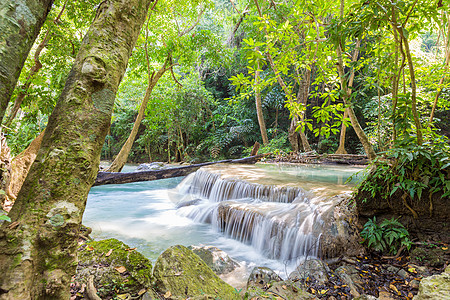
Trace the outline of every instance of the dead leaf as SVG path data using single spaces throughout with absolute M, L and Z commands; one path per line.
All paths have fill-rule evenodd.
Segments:
M 391 284 L 389 286 L 391 290 L 395 291 L 398 295 L 399 293 L 399 292 L 395 285 Z
M 85 248 L 87 249 L 85 250 L 92 251 L 95 249 L 91 246 L 89 245 Z
M 320 292 L 322 295 L 328 292 L 328 288 L 327 290 L 321 290 Z
M 174 276 L 181 276 L 182 275 L 182 271 L 175 273 Z
M 138 292 L 138 296 L 140 296 L 144 294 L 147 290 L 146 289 L 142 289 Z
M 282 287 L 285 291 L 287 288 L 287 286 L 286 285 L 282 285 Z
M 125 251 L 133 251 L 137 249 L 135 248 L 129 248 L 125 249 Z
M 122 274 L 123 273 L 127 271 L 126 267 L 122 266 L 118 266 L 120 267 L 115 267 L 115 270 Z
M 18 221 L 14 221 L 16 222 L 13 222 L 9 225 L 8 226 L 9 229 L 14 229 L 19 226 L 20 223 Z
M 117 294 L 117 297 L 122 300 L 124 300 L 130 297 L 131 295 L 128 293 L 124 294 Z
M 311 289 L 311 293 L 315 294 L 316 292 L 312 287 Z
M 168 291 L 164 294 L 164 298 L 166 298 L 166 299 L 172 296 L 171 292 L 169 291 Z
M 448 250 L 448 247 L 443 247 L 440 249 L 444 250 Z
M 105 256 L 107 257 L 111 255 L 113 251 L 113 249 L 110 249 L 106 254 Z

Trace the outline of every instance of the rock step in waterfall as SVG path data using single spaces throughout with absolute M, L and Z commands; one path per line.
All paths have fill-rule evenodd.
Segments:
M 178 193 L 185 195 L 178 203 L 178 213 L 201 223 L 210 223 L 212 227 L 226 236 L 252 246 L 259 252 L 269 258 L 287 261 L 297 260 L 308 257 L 328 256 L 339 252 L 334 243 L 333 237 L 343 240 L 339 236 L 348 224 L 344 226 L 338 226 L 335 221 L 335 212 L 336 198 L 326 198 L 316 197 L 312 192 L 306 191 L 300 187 L 264 185 L 245 181 L 218 173 L 215 168 L 204 168 L 188 176 L 178 187 Z M 324 232 L 326 239 L 325 245 L 331 246 L 332 250 L 321 249 L 321 239 Z

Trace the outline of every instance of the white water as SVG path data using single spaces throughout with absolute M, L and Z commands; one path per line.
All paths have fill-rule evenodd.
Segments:
M 194 176 L 176 188 L 181 181 L 180 177 L 155 181 L 94 187 L 89 194 L 86 210 L 83 219 L 85 225 L 93 228 L 93 236 L 98 239 L 113 237 L 121 240 L 153 260 L 168 247 L 175 244 L 181 244 L 185 246 L 203 244 L 216 246 L 250 269 L 254 266 L 265 266 L 273 269 L 285 276 L 295 269 L 296 261 L 304 256 L 317 254 L 317 238 L 320 233 L 321 222 L 320 215 L 329 210 L 331 203 L 323 203 L 316 195 L 332 195 L 350 189 L 342 184 L 350 174 L 360 169 L 335 166 L 308 167 L 265 165 L 249 166 L 208 168 L 211 175 L 200 176 L 195 180 Z M 250 187 L 232 178 L 237 176 L 251 182 Z M 219 217 L 220 209 L 229 210 L 225 221 Z M 277 184 L 277 188 L 269 188 L 258 185 L 270 183 Z M 202 199 L 194 205 L 176 207 L 181 203 L 189 204 L 198 199 Z M 202 180 L 208 176 L 216 180 Z M 307 190 L 298 189 L 299 185 Z

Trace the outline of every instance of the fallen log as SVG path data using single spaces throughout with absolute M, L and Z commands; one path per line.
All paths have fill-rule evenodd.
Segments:
M 121 173 L 119 172 L 98 172 L 96 180 L 93 186 L 96 186 L 108 184 L 119 184 L 143 181 L 149 181 L 177 177 L 185 176 L 196 171 L 201 167 L 221 163 L 239 163 L 248 164 L 255 163 L 262 158 L 269 154 L 261 154 L 239 159 L 231 159 L 190 165 L 159 170 L 153 170 L 134 172 Z

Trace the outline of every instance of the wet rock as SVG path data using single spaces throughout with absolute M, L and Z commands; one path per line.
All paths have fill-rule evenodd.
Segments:
M 315 296 L 305 291 L 298 286 L 294 283 L 290 281 L 281 281 L 277 282 L 273 282 L 263 289 L 259 287 L 253 286 L 249 288 L 244 297 L 244 299 L 260 300 L 273 299 L 301 300 L 313 299 L 317 299 Z M 273 298 L 271 297 L 276 296 Z
M 332 215 L 323 218 L 327 220 L 325 225 L 328 229 L 321 235 L 320 246 L 321 258 L 331 258 L 343 255 L 348 256 L 356 256 L 364 253 L 364 248 L 360 242 L 359 231 L 356 225 L 357 216 L 355 210 L 350 208 L 348 203 L 352 197 L 348 194 L 342 194 L 333 197 L 333 202 L 337 203 L 330 214 Z
M 193 299 L 240 299 L 234 288 L 223 281 L 209 268 L 203 260 L 186 247 L 179 245 L 170 247 L 166 250 L 158 257 L 153 271 L 153 275 L 155 279 L 155 290 L 166 299 L 184 299 L 188 298 Z
M 353 297 L 358 297 L 360 296 L 360 292 L 362 289 L 363 281 L 362 283 L 361 278 L 358 271 L 354 266 L 350 265 L 346 265 L 340 267 L 335 270 L 335 272 L 344 283 L 347 284 Z
M 198 204 L 201 200 L 202 199 L 193 199 L 191 200 L 187 200 L 181 201 L 176 204 L 176 207 L 177 209 L 183 207 L 194 205 Z
M 139 165 L 136 169 L 136 171 L 144 171 L 157 170 L 161 170 L 166 168 L 165 164 L 162 162 L 153 162 L 151 163 L 144 163 Z
M 152 269 L 152 265 L 150 261 L 138 252 L 132 249 L 127 245 L 115 239 L 109 239 L 105 240 L 87 242 L 78 252 L 78 263 L 77 272 L 74 279 L 75 285 L 86 285 L 90 275 L 94 275 L 94 285 L 98 291 L 98 295 L 103 299 L 110 297 L 114 297 L 118 294 L 128 294 L 135 296 L 144 289 L 150 288 L 152 279 L 151 275 Z
M 240 265 L 228 256 L 225 252 L 218 248 L 213 246 L 208 246 L 203 245 L 199 246 L 190 246 L 189 249 L 199 256 L 211 269 L 218 275 L 226 274 L 235 270 Z
M 441 274 L 428 277 L 422 279 L 420 283 L 419 290 L 418 294 L 413 298 L 414 300 L 435 299 L 449 299 L 450 291 L 450 266 L 448 266 L 445 271 Z
M 277 281 L 282 281 L 282 278 L 272 270 L 270 268 L 264 267 L 255 267 L 252 271 L 248 279 L 247 284 L 247 289 L 251 287 L 255 287 L 262 288 L 266 287 L 270 282 L 274 281 L 279 282 Z
M 406 279 L 410 277 L 409 273 L 403 269 L 401 269 L 396 273 L 404 279 Z
M 317 259 L 311 259 L 304 262 L 297 267 L 296 270 L 289 275 L 289 279 L 294 281 L 297 280 L 304 280 L 309 277 L 310 278 L 314 278 L 318 284 L 322 285 L 328 282 L 328 275 L 330 271 L 329 267 L 322 261 Z

